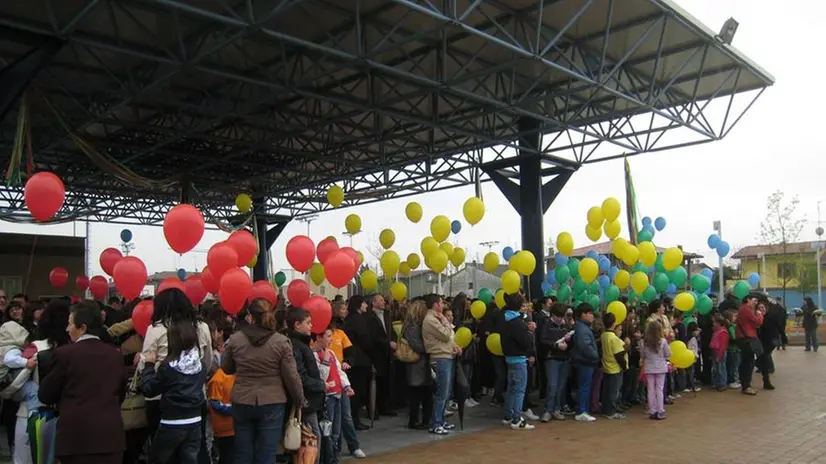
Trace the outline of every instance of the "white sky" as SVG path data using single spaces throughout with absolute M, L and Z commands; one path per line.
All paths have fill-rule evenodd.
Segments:
M 724 141 L 632 157 L 631 161 L 640 216 L 665 217 L 669 226 L 653 240 L 660 246 L 683 245 L 686 249 L 712 255 L 705 244 L 714 220 L 723 220 L 724 238 L 735 248 L 755 243 L 767 196 L 777 188 L 801 198 L 800 211 L 810 219 L 801 239 L 813 240 L 818 201 L 826 199 L 821 190 L 821 178 L 826 166 L 817 137 L 823 129 L 819 109 L 826 107 L 826 96 L 817 89 L 821 74 L 822 18 L 826 16 L 826 3 L 809 0 L 770 1 L 764 0 L 682 0 L 677 3 L 716 32 L 729 16 L 740 23 L 733 45 L 777 78 L 776 85 L 768 89 Z M 474 193 L 471 187 L 324 213 L 311 226 L 311 237 L 317 242 L 330 234 L 338 236 L 340 245 L 349 243 L 342 235 L 346 214 L 355 213 L 362 217 L 364 233 L 354 237 L 354 247 L 369 257 L 365 245 L 385 227 L 393 228 L 398 239 L 394 248 L 403 258 L 410 252 L 418 252 L 420 239 L 429 233 L 430 218 L 440 213 L 460 220 L 463 201 Z M 552 237 L 566 229 L 574 235 L 576 247 L 589 244 L 584 234 L 586 210 L 609 196 L 624 198 L 622 160 L 585 166 L 575 174 L 545 216 L 545 236 Z M 484 221 L 472 229 L 466 224 L 456 239 L 468 252 L 468 260 L 487 251 L 477 243 L 492 240 L 499 241 L 496 252 L 508 244 L 520 249 L 520 221 L 515 211 L 492 183 L 482 185 L 487 211 Z M 205 264 L 205 252 L 192 252 L 181 258 L 169 250 L 160 227 L 128 226 L 134 233 L 135 254 L 145 261 L 150 272 L 178 269 L 201 269 Z M 102 273 L 96 260 L 103 248 L 118 245 L 122 225 L 92 224 L 90 240 L 90 275 Z M 272 248 L 275 270 L 288 267 L 283 254 L 288 238 L 307 231 L 305 223 L 292 222 Z M 0 231 L 72 235 L 73 226 L 24 226 L 2 223 Z M 418 201 L 424 207 L 424 219 L 414 226 L 405 219 L 404 207 L 410 201 Z M 196 250 L 204 250 L 227 236 L 221 232 L 208 231 Z M 77 223 L 77 235 L 85 235 L 85 224 Z

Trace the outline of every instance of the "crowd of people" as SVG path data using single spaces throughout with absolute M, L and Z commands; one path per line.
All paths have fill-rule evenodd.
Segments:
M 95 301 L 70 302 L 68 297 L 33 303 L 20 294 L 2 308 L 4 322 L 0 328 L 2 420 L 16 463 L 32 463 L 32 455 L 44 450 L 31 428 L 58 415 L 53 453 L 64 463 L 274 463 L 297 453 L 302 462 L 336 463 L 345 450 L 356 458 L 365 458 L 357 435 L 371 428 L 370 424 L 405 407 L 408 412 L 407 428 L 444 436 L 456 429 L 450 419 L 457 409 L 475 407 L 487 395 L 491 405 L 502 408 L 503 424 L 515 430 L 534 430 L 534 423 L 573 419 L 577 421 L 622 420 L 628 410 L 641 404 L 652 421 L 666 419 L 665 406 L 706 385 L 719 391 L 738 389 L 745 395 L 758 394 L 752 379 L 756 369 L 762 376 L 762 389 L 772 390 L 773 350 L 786 345 L 784 308 L 755 293 L 739 300 L 730 294 L 707 315 L 675 311 L 669 298 L 639 305 L 630 304 L 624 321 L 584 303 L 573 307 L 546 296 L 530 303 L 522 293 L 506 295 L 503 309 L 489 303 L 483 318 L 471 317 L 471 301 L 464 293 L 448 299 L 434 294 L 398 303 L 377 294 L 332 300 L 332 323 L 327 327 L 313 327 L 311 314 L 303 309 L 256 298 L 237 315 L 228 315 L 215 300 L 194 307 L 184 293 L 173 287 L 154 296 L 151 323 L 142 337 L 130 317 L 139 300 L 124 303 L 113 297 L 107 306 Z M 670 362 L 672 342 L 682 341 L 697 359 L 689 369 L 677 369 Z M 474 336 L 459 343 L 457 332 L 463 329 Z M 807 349 L 817 350 L 816 339 L 807 341 Z

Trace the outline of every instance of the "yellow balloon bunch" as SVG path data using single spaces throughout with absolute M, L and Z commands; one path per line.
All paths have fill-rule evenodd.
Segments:
M 471 225 L 475 225 L 481 221 L 485 213 L 485 206 L 482 200 L 477 197 L 471 197 L 463 204 L 463 214 L 466 221 Z
M 686 369 L 692 366 L 696 361 L 696 355 L 690 350 L 686 346 L 682 341 L 675 341 L 670 344 L 671 355 L 669 358 L 669 362 L 679 369 Z
M 604 220 L 604 215 L 601 208 L 597 206 L 589 208 L 587 215 L 586 235 L 591 241 L 595 242 L 599 240 L 602 234 L 602 227 Z
M 612 240 L 617 238 L 621 232 L 621 225 L 618 219 L 620 214 L 621 208 L 620 203 L 616 198 L 610 197 L 603 201 L 601 208 L 601 212 L 604 219 L 603 229 L 607 237 Z
M 406 216 L 410 221 L 414 223 L 418 223 L 421 219 L 423 214 L 423 210 L 421 205 L 416 202 L 411 202 L 406 205 L 405 212 Z
M 345 219 L 345 227 L 346 231 L 350 234 L 356 234 L 361 231 L 362 223 L 360 216 L 356 214 L 349 214 Z
M 338 208 L 343 202 L 345 197 L 345 193 L 342 187 L 337 185 L 333 185 L 327 190 L 326 197 L 329 204 L 335 208 Z
M 379 235 L 379 241 L 382 247 L 387 250 L 391 248 L 395 242 L 396 238 L 395 233 L 390 229 L 383 229 Z

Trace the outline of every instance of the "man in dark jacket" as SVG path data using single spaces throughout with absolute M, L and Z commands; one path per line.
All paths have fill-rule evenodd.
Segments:
M 573 345 L 570 351 L 570 358 L 576 369 L 577 373 L 578 397 L 577 395 L 578 405 L 576 421 L 594 422 L 595 418 L 589 414 L 589 404 L 591 393 L 591 386 L 594 372 L 600 361 L 596 340 L 591 326 L 594 320 L 593 307 L 587 303 L 581 303 L 576 310 L 576 321 L 573 338 Z
M 543 326 L 547 323 L 551 316 L 551 308 L 554 302 L 555 297 L 548 297 L 544 296 L 539 298 L 536 302 L 535 310 L 533 314 L 536 325 L 536 332 L 541 334 Z M 537 358 L 538 378 L 540 394 L 540 399 L 546 398 L 547 388 L 547 375 L 544 361 L 547 356 L 547 348 L 537 342 Z
M 375 293 L 370 300 L 370 307 L 365 314 L 371 342 L 370 356 L 376 376 L 376 407 L 378 411 L 374 413 L 378 420 L 378 415 L 391 416 L 398 415 L 391 407 L 392 402 L 393 368 L 392 364 L 393 354 L 396 348 L 395 333 L 392 327 L 392 316 L 386 306 L 386 302 L 383 296 Z
M 500 334 L 503 353 L 507 367 L 508 383 L 504 424 L 508 422 L 513 430 L 533 430 L 535 426 L 528 424 L 522 415 L 522 407 L 527 386 L 528 376 L 528 358 L 534 349 L 534 339 L 530 329 L 536 325 L 529 326 L 520 311 L 526 300 L 519 294 L 510 294 L 505 296 L 506 306 L 503 328 Z
M 569 365 L 568 345 L 572 336 L 571 327 L 565 324 L 565 318 L 566 306 L 555 302 L 550 310 L 550 317 L 541 326 L 538 343 L 539 351 L 545 355 L 541 360 L 545 367 L 547 389 L 546 396 L 546 412 L 542 415 L 541 422 L 547 422 L 553 419 L 566 420 L 561 411 L 564 404 L 564 395 Z

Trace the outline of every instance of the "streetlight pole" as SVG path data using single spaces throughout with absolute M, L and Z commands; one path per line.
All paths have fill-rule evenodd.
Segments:
M 719 259 L 718 264 L 718 280 L 719 290 L 718 301 L 722 301 L 725 294 L 724 274 L 723 261 L 723 257 L 718 255 Z M 721 221 L 713 221 L 713 228 L 717 233 L 722 241 L 722 228 Z
M 353 236 L 357 234 L 355 233 L 351 233 L 347 231 L 343 231 L 342 234 L 349 237 L 349 245 L 352 249 L 353 247 Z
M 307 235 L 309 238 L 310 234 L 310 229 L 311 223 L 318 219 L 318 215 L 311 215 L 307 216 L 301 217 L 297 219 L 299 222 L 307 223 Z

